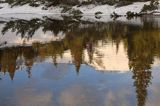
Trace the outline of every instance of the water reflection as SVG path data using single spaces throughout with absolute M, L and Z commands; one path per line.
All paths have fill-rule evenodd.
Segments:
M 65 17 L 64 21 L 59 20 L 55 20 L 50 18 L 45 17 L 44 19 L 20 20 L 13 20 L 2 23 L 1 31 L 3 36 L 6 41 L 6 45 L 14 43 L 15 38 L 11 40 L 8 40 L 4 37 L 8 35 L 9 32 L 14 32 L 13 36 L 20 36 L 23 43 L 17 46 L 5 47 L 0 48 L 0 60 L 1 80 L 5 79 L 4 75 L 9 72 L 10 79 L 13 80 L 16 72 L 21 70 L 26 71 L 28 78 L 32 78 L 32 71 L 36 70 L 37 75 L 39 70 L 44 70 L 39 72 L 44 76 L 40 76 L 40 78 L 57 81 L 63 81 L 64 86 L 60 85 L 60 90 L 61 94 L 56 94 L 61 102 L 52 103 L 48 102 L 53 99 L 53 95 L 49 95 L 48 91 L 46 94 L 50 99 L 44 100 L 48 103 L 43 105 L 49 105 L 53 104 L 60 105 L 95 105 L 99 103 L 103 105 L 112 105 L 116 106 L 121 102 L 116 99 L 121 97 L 120 95 L 126 95 L 131 97 L 131 101 L 135 101 L 134 100 L 131 95 L 135 95 L 130 93 L 129 94 L 123 91 L 124 94 L 119 94 L 119 96 L 114 97 L 113 91 L 117 92 L 121 91 L 116 89 L 115 90 L 116 85 L 107 83 L 105 83 L 101 89 L 101 87 L 95 87 L 100 83 L 94 80 L 98 79 L 102 79 L 100 77 L 106 76 L 105 74 L 94 72 L 89 71 L 91 70 L 95 70 L 108 73 L 108 71 L 128 72 L 130 69 L 132 73 L 133 84 L 135 88 L 136 96 L 137 100 L 137 106 L 145 106 L 146 100 L 148 95 L 147 90 L 152 81 L 152 67 L 157 67 L 156 61 L 159 61 L 160 55 L 160 29 L 159 24 L 154 18 L 148 19 L 147 17 L 141 18 L 142 24 L 138 25 L 123 22 L 119 21 L 103 23 L 101 22 L 93 23 L 84 21 L 72 20 Z M 50 35 L 54 37 L 64 35 L 63 38 L 50 41 L 46 42 L 37 42 L 34 37 L 39 30 L 44 34 L 50 32 Z M 122 100 L 121 105 L 126 106 L 131 104 L 136 105 L 132 102 L 126 101 L 126 97 L 122 97 L 125 100 Z M 71 70 L 76 71 L 76 73 L 80 79 L 76 79 Z M 105 98 L 108 102 L 102 103 L 98 98 Z M 127 86 L 128 82 L 123 83 L 119 81 L 119 88 L 122 83 L 122 86 Z M 92 76 L 93 73 L 93 81 L 89 79 L 84 77 L 86 74 L 86 77 Z M 105 88 L 108 85 L 112 85 L 111 89 Z M 67 82 L 72 80 L 77 80 L 70 84 Z M 98 97 L 92 98 L 94 94 L 99 96 Z M 92 95 L 87 96 L 86 94 L 93 94 L 91 93 L 96 92 Z M 66 82 L 67 89 L 63 88 L 65 85 Z M 103 93 L 107 91 L 107 97 Z M 131 74 L 127 75 L 126 74 L 127 78 L 132 75 Z M 79 97 L 80 94 L 80 99 L 76 100 L 74 99 Z M 116 76 L 116 75 L 112 78 L 111 76 L 112 81 Z M 105 77 L 102 82 L 107 80 Z M 120 73 L 117 73 L 117 76 L 120 76 Z M 82 72 L 85 70 L 90 72 Z M 83 78 L 84 78 L 86 82 L 83 82 Z M 54 86 L 58 83 L 54 82 Z M 98 88 L 100 88 L 100 92 L 98 92 Z M 83 75 L 81 77 L 81 70 Z M 119 80 L 123 79 L 121 76 Z M 81 81 L 84 83 L 77 83 Z M 20 96 L 27 96 L 25 94 Z M 132 82 L 130 78 L 129 82 Z M 94 85 L 88 85 L 89 83 Z M 42 97 L 39 96 L 35 98 Z M 90 68 L 86 67 L 90 66 Z M 92 86 L 93 88 L 89 87 Z M 59 87 L 55 88 L 58 89 Z

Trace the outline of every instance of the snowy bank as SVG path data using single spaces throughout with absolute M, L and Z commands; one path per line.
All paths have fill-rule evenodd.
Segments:
M 1 9 L 0 10 L 0 14 L 16 14 L 14 13 L 19 14 L 60 14 L 62 9 L 62 8 L 58 7 L 54 7 L 47 9 L 49 10 L 45 10 L 41 9 L 44 7 L 42 6 L 36 7 L 32 7 L 28 5 L 18 6 L 11 7 L 10 5 L 6 3 L 1 3 L 3 4 L 0 4 Z
M 69 12 L 70 11 L 74 9 L 75 10 L 80 10 L 83 14 L 84 15 L 95 15 L 96 12 L 101 12 L 103 16 L 104 15 L 110 15 L 114 12 L 120 15 L 127 15 L 125 14 L 129 11 L 136 13 L 140 13 L 142 9 L 145 4 L 148 5 L 151 3 L 149 2 L 135 2 L 135 3 L 125 6 L 120 7 L 116 7 L 116 5 L 112 6 L 108 5 L 109 4 L 101 5 L 97 5 L 93 4 L 87 5 L 78 6 L 70 7 L 72 8 L 64 13 L 62 13 L 63 8 L 64 10 L 63 6 L 59 6 L 51 7 L 46 10 L 43 10 L 43 7 L 45 6 L 34 7 L 28 6 L 30 5 L 16 6 L 11 8 L 11 6 L 6 3 L 1 3 L 0 5 L 1 9 L 0 10 L 0 14 L 7 14 L 20 13 L 18 14 L 22 13 L 25 14 L 23 13 L 29 14 L 27 13 L 32 14 L 41 14 L 45 15 L 52 14 L 68 14 Z M 153 11 L 151 11 L 157 15 L 159 15 L 160 13 L 160 5 L 159 8 L 157 10 Z
M 125 14 L 129 11 L 137 13 L 141 12 L 141 8 L 142 9 L 145 3 L 147 5 L 151 2 L 137 2 L 135 3 L 134 3 L 130 5 L 120 7 L 112 6 L 105 4 L 107 5 L 102 5 L 98 6 L 94 5 L 90 5 L 86 6 L 78 7 L 77 6 L 73 8 L 75 8 L 78 9 L 84 13 L 85 14 L 95 14 L 97 12 L 101 12 L 106 15 L 109 15 L 113 13 L 114 12 L 120 15 L 127 15 Z

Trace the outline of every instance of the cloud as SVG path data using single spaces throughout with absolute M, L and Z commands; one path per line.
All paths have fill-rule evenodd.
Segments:
M 53 97 L 51 96 L 53 96 L 52 93 L 51 93 L 47 91 L 43 92 L 39 93 L 41 92 L 37 93 L 39 92 L 35 93 L 36 92 L 30 92 L 22 93 L 22 92 L 17 94 L 16 97 L 16 104 L 19 106 L 49 106 L 53 103 L 52 102 Z
M 154 84 L 149 88 L 151 88 L 149 92 L 151 93 L 149 94 L 146 102 L 146 106 L 159 106 L 160 102 L 160 91 L 159 93 L 160 89 L 160 86 L 158 85 L 154 85 Z
M 130 100 L 127 99 L 131 96 L 131 95 L 130 91 L 125 89 L 126 90 L 122 89 L 117 90 L 119 91 L 114 91 L 116 92 L 109 90 L 111 91 L 106 92 L 106 95 L 104 101 L 105 106 L 119 106 L 117 105 L 122 106 L 129 106 L 130 104 Z
M 52 106 L 53 102 L 53 91 L 48 89 L 43 88 L 43 89 L 42 91 L 39 87 L 38 90 L 35 85 L 36 82 L 34 81 L 32 82 L 30 82 L 23 86 L 18 88 L 14 91 L 14 95 L 13 100 L 15 102 L 16 106 Z
M 59 101 L 60 105 L 61 106 L 90 106 L 92 101 L 94 101 L 94 97 L 93 97 L 90 95 L 89 94 L 87 89 L 85 89 L 87 88 L 81 85 L 74 85 L 65 90 L 61 93 Z

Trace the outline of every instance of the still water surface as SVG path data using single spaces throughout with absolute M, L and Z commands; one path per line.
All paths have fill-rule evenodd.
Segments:
M 120 20 L 104 22 L 90 21 L 75 18 L 63 17 L 63 20 L 53 19 L 55 18 L 42 17 L 44 18 L 22 19 L 0 19 L 1 42 L 0 55 L 0 106 L 159 106 L 160 102 L 160 80 L 159 82 L 160 74 L 160 17 L 146 17 L 128 20 Z

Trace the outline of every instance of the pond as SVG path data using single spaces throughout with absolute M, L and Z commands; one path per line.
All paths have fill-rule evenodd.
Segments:
M 50 17 L 20 18 L 10 18 L 7 16 L 0 19 L 0 87 L 0 106 L 158 106 L 160 103 L 160 80 L 159 82 L 160 74 L 160 17 L 151 17 L 147 16 L 139 18 L 127 19 L 121 18 L 116 20 L 108 19 L 104 17 L 100 19 L 94 18 L 88 16 L 82 17 L 69 17 L 65 16 L 58 18 L 50 16 Z M 21 16 L 16 17 L 25 17 Z

